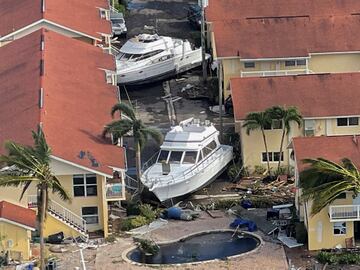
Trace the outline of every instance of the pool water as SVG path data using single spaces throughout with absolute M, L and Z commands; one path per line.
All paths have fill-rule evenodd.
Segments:
M 256 248 L 261 242 L 255 237 L 248 234 L 244 234 L 238 233 L 233 236 L 234 232 L 228 231 L 224 232 L 212 232 L 189 237 L 174 243 L 160 245 L 160 249 L 158 253 L 154 255 L 145 255 L 141 250 L 137 248 L 129 252 L 126 256 L 131 260 L 139 263 L 154 264 L 172 264 L 187 263 L 217 259 L 224 259 L 227 257 L 232 256 L 250 251 Z

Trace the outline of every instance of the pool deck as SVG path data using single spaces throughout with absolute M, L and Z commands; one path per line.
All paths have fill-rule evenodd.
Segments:
M 131 270 L 144 269 L 176 269 L 197 270 L 238 269 L 241 264 L 241 269 L 254 270 L 277 270 L 288 269 L 285 252 L 282 246 L 271 242 L 266 241 L 264 236 L 260 231 L 255 233 L 263 238 L 263 245 L 253 252 L 240 257 L 222 261 L 213 261 L 192 265 L 173 266 L 153 267 L 128 263 L 122 259 L 122 253 L 126 250 L 134 246 L 132 238 L 122 238 L 116 243 L 108 245 L 99 249 L 96 255 L 95 269 L 102 269 L 106 270 L 115 269 Z M 164 226 L 149 233 L 149 237 L 154 240 L 160 242 L 172 241 L 195 233 L 210 230 L 215 230 L 228 229 L 231 222 L 233 221 L 234 217 L 228 216 L 222 212 L 214 212 L 218 218 L 213 218 L 203 211 L 199 218 L 193 221 L 177 221 L 171 220 Z

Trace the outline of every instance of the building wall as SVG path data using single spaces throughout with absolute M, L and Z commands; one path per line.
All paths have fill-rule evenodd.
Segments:
M 0 221 L 0 251 L 5 250 L 20 252 L 22 253 L 22 259 L 27 260 L 31 257 L 30 244 L 31 234 L 30 230 L 28 230 L 22 227 L 18 226 L 2 221 Z M 8 240 L 12 240 L 14 246 L 10 247 L 8 246 Z
M 309 69 L 316 73 L 321 72 L 353 72 L 360 71 L 360 53 L 349 53 L 345 54 L 311 55 L 309 63 Z
M 346 226 L 347 230 L 345 235 L 334 235 L 333 229 L 333 225 L 330 221 L 328 211 L 329 213 L 328 206 L 319 213 L 314 216 L 311 215 L 311 202 L 305 209 L 308 222 L 307 228 L 308 230 L 308 250 L 318 250 L 322 249 L 333 248 L 338 245 L 342 245 L 341 246 L 346 248 L 345 239 L 350 238 L 354 236 L 354 231 L 353 222 L 346 222 Z M 334 201 L 333 205 L 347 205 L 352 204 L 352 198 L 351 194 L 347 194 L 347 199 L 339 199 Z
M 239 121 L 235 123 L 235 131 L 240 133 L 242 154 L 244 166 L 247 166 L 251 173 L 256 165 L 267 166 L 266 162 L 262 162 L 262 158 L 261 153 L 265 151 L 262 134 L 260 130 L 251 131 L 249 136 L 246 133 L 246 129 L 242 127 L 243 121 Z M 356 126 L 340 127 L 337 126 L 337 121 L 334 117 L 333 119 L 316 119 L 314 127 L 314 136 L 351 135 L 356 134 L 360 134 L 360 125 Z M 294 162 L 289 158 L 291 151 L 286 149 L 292 138 L 295 137 L 304 136 L 304 124 L 299 128 L 296 123 L 291 123 L 291 131 L 285 138 L 283 147 L 284 155 L 284 160 L 281 164 L 285 166 L 294 165 Z M 275 130 L 265 130 L 266 138 L 269 152 L 279 152 L 282 132 L 279 128 Z M 270 162 L 271 168 L 276 168 L 278 162 Z
M 260 165 L 265 168 L 268 164 L 266 162 L 262 162 L 262 152 L 265 152 L 265 147 L 262 134 L 260 130 L 251 131 L 247 136 L 246 129 L 241 127 L 244 121 L 240 121 L 235 124 L 235 128 L 236 132 L 240 133 L 242 154 L 244 166 L 248 167 L 249 171 L 253 173 L 255 166 Z M 282 133 L 282 129 L 278 129 L 274 130 L 265 130 L 266 139 L 268 147 L 269 152 L 279 152 Z M 281 163 L 282 166 L 288 166 L 290 162 L 290 155 L 291 151 L 287 149 L 287 147 L 292 137 L 296 136 L 300 136 L 304 133 L 302 127 L 299 128 L 297 125 L 292 124 L 292 129 L 291 134 L 285 136 L 283 147 L 284 159 Z M 277 168 L 278 162 L 277 161 L 273 162 L 270 162 L 270 167 L 274 169 Z
M 67 225 L 50 215 L 47 215 L 47 216 L 44 228 L 44 236 L 47 237 L 50 235 L 62 232 L 64 233 L 65 238 L 69 237 L 73 237 L 75 238 L 78 236 L 80 236 L 80 233 L 71 227 Z

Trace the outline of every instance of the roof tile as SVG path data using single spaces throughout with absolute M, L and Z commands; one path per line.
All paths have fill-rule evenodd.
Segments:
M 21 224 L 29 227 L 34 228 L 36 227 L 36 213 L 34 210 L 25 208 L 8 202 L 6 201 L 0 201 L 0 218 L 1 218 Z

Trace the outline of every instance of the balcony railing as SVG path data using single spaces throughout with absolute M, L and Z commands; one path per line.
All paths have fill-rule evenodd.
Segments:
M 291 70 L 278 70 L 258 71 L 241 71 L 241 77 L 256 77 L 275 76 L 293 75 L 304 74 L 309 74 L 313 73 L 311 70 L 307 69 L 293 69 Z
M 124 191 L 123 189 L 125 188 L 123 183 L 121 182 L 117 182 L 111 183 L 107 182 L 106 185 L 106 199 L 110 200 L 115 199 L 113 200 L 118 200 L 125 199 L 124 196 Z
M 351 221 L 360 221 L 360 205 L 331 205 L 333 206 L 329 206 L 329 210 L 330 222 Z

